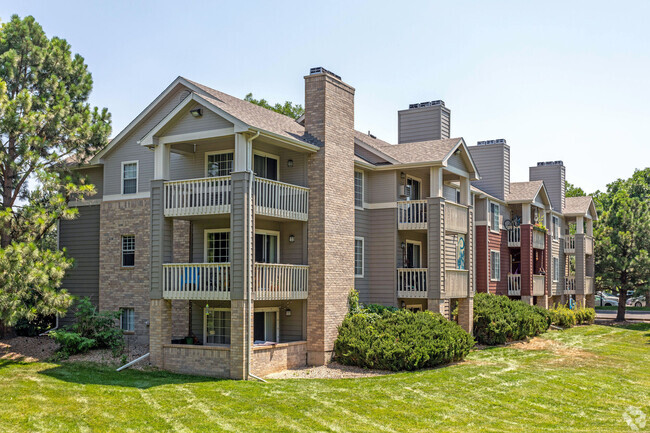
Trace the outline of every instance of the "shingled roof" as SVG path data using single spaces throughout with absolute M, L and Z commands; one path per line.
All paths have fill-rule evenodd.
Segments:
M 538 181 L 520 182 L 514 182 L 510 184 L 510 193 L 506 196 L 506 201 L 511 202 L 530 202 L 534 201 L 540 190 L 543 186 L 543 181 L 539 180 Z
M 565 197 L 565 206 L 563 210 L 563 214 L 570 216 L 585 216 L 590 213 L 594 219 L 597 219 L 597 215 L 594 204 L 592 196 L 582 196 L 578 197 Z
M 406 164 L 420 162 L 431 162 L 442 161 L 462 140 L 462 138 L 454 138 L 428 141 L 405 143 L 394 145 L 355 130 L 355 138 L 380 152 L 401 163 Z

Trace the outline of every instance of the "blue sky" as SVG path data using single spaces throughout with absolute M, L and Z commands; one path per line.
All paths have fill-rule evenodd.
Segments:
M 356 2 L 220 2 L 194 1 L 181 2 L 7 1 L 0 3 L 0 18 L 5 22 L 11 14 L 33 15 L 49 35 L 63 37 L 86 59 L 95 81 L 91 103 L 111 110 L 115 135 L 179 74 L 241 98 L 248 92 L 273 102 L 288 100 L 304 103 L 303 77 L 312 66 L 323 66 L 337 73 L 357 90 L 355 101 L 356 128 L 395 143 L 397 134 L 397 111 L 414 102 L 443 99 L 452 111 L 452 136 L 463 136 L 469 145 L 483 139 L 506 138 L 512 150 L 512 181 L 528 180 L 528 167 L 542 160 L 564 160 L 568 179 L 589 191 L 603 189 L 608 182 L 650 165 L 650 25 L 650 2 L 547 1 L 543 2 L 447 2 Z

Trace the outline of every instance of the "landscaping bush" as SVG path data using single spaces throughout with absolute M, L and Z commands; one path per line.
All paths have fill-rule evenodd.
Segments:
M 576 311 L 576 320 L 578 324 L 593 324 L 596 316 L 595 310 L 592 308 L 578 308 Z
M 345 319 L 339 329 L 339 334 L 334 347 L 336 360 L 342 364 L 377 369 L 396 371 L 426 368 L 461 360 L 467 355 L 474 344 L 473 338 L 458 325 L 445 319 L 442 315 L 428 311 L 415 313 L 406 310 L 370 308 L 381 312 L 370 312 L 367 308 L 357 313 L 351 313 Z
M 474 298 L 474 336 L 478 343 L 489 345 L 503 344 L 508 341 L 514 341 L 538 335 L 547 330 L 550 324 L 549 315 L 547 311 L 539 307 L 529 305 L 517 300 L 511 300 L 506 296 L 500 296 L 483 293 L 477 293 Z
M 59 330 L 52 331 L 48 334 L 60 345 L 57 351 L 59 358 L 67 358 L 70 354 L 83 353 L 96 348 L 108 348 L 112 350 L 114 357 L 120 354 L 124 347 L 123 331 L 117 325 L 116 319 L 120 317 L 120 312 L 98 312 L 88 298 L 80 298 L 77 304 L 74 324 L 64 327 Z
M 563 305 L 559 305 L 554 308 L 549 310 L 550 315 L 552 324 L 562 327 L 567 328 L 573 326 L 577 323 L 575 311 L 570 309 Z

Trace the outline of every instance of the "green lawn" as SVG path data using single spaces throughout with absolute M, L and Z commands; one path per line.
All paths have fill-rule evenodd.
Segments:
M 596 306 L 595 308 L 596 310 L 611 311 L 616 311 L 618 310 L 618 306 Z M 639 307 L 627 306 L 626 309 L 628 311 L 650 311 L 650 307 Z
M 0 361 L 0 431 L 136 431 L 420 431 L 453 431 L 457 432 L 494 431 L 631 432 L 621 416 L 629 406 L 637 407 L 647 415 L 650 429 L 650 324 L 638 324 L 622 328 L 601 326 L 579 327 L 570 330 L 549 332 L 525 349 L 518 345 L 471 352 L 467 362 L 434 370 L 363 379 L 321 380 L 278 380 L 267 383 L 223 381 L 157 372 L 128 371 L 120 373 L 90 365 L 37 363 L 29 364 Z

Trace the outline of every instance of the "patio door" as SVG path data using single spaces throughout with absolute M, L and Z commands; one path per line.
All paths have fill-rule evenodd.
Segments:
M 421 268 L 421 243 L 412 241 L 406 241 L 406 259 L 405 268 Z
M 419 200 L 421 192 L 421 182 L 420 180 L 410 176 L 407 176 L 406 182 L 408 194 L 407 196 L 409 200 Z
M 278 310 L 272 311 L 254 311 L 254 342 L 278 342 Z
M 278 263 L 279 257 L 279 234 L 276 232 L 255 232 L 255 262 L 260 263 Z
M 263 154 L 259 154 L 255 153 L 254 156 L 254 171 L 256 176 L 259 177 L 271 180 L 278 180 L 278 161 L 279 161 L 278 157 L 271 155 Z

